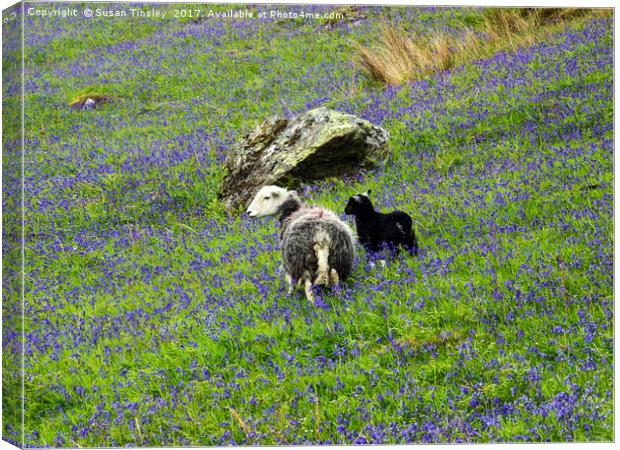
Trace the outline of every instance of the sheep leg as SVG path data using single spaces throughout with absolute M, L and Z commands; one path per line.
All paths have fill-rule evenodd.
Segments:
M 288 296 L 292 294 L 294 290 L 295 284 L 290 274 L 286 273 L 285 276 L 286 281 L 288 286 L 287 292 Z
M 338 285 L 339 281 L 339 276 L 336 270 L 332 268 L 330 272 L 330 283 L 333 287 L 334 286 Z
M 387 244 L 388 253 L 391 259 L 395 259 L 399 254 L 400 250 L 400 246 L 399 248 L 400 242 L 398 241 L 389 241 Z
M 305 283 L 305 293 L 308 300 L 314 305 L 314 293 L 312 287 L 312 282 L 310 279 L 306 279 L 304 283 Z
M 407 249 L 411 255 L 413 255 L 417 256 L 418 254 L 418 249 L 417 240 L 414 232 L 412 230 L 412 233 L 408 240 L 406 244 L 407 248 Z

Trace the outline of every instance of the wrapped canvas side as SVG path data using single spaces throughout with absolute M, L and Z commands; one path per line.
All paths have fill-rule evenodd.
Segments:
M 23 114 L 22 90 L 23 84 L 23 29 L 22 22 L 23 4 L 19 3 L 2 11 L 2 48 L 3 52 L 2 87 L 3 91 L 2 138 L 3 151 L 2 164 L 2 321 L 3 328 L 2 339 L 2 416 L 3 420 L 2 439 L 15 445 L 23 446 L 23 319 L 23 201 L 23 170 L 22 166 L 23 146 L 22 134 Z

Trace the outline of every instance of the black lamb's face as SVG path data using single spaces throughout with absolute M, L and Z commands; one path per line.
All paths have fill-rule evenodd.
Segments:
M 356 194 L 350 198 L 344 210 L 345 214 L 350 215 L 355 215 L 361 212 L 372 208 L 372 205 L 369 198 L 368 198 L 367 194 Z

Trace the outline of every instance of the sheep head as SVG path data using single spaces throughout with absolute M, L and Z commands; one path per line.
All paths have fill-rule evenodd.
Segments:
M 357 215 L 366 213 L 374 211 L 373 205 L 369 198 L 370 192 L 370 189 L 366 193 L 358 194 L 351 196 L 345 208 L 344 212 L 348 215 Z
M 277 214 L 284 202 L 290 198 L 294 198 L 297 199 L 297 191 L 288 191 L 284 188 L 273 185 L 269 185 L 261 188 L 256 194 L 254 198 L 248 207 L 247 212 L 250 217 L 260 217 L 271 216 Z

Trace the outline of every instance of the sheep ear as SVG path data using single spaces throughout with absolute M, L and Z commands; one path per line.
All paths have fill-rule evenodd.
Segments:
M 369 191 L 368 189 L 364 195 L 368 197 L 370 196 L 371 192 L 370 188 Z
M 298 198 L 298 194 L 296 190 L 292 190 L 290 191 L 289 192 L 289 196 L 292 198 Z

